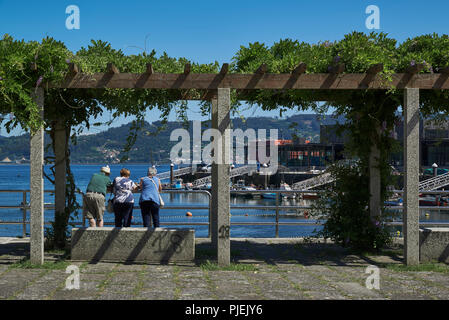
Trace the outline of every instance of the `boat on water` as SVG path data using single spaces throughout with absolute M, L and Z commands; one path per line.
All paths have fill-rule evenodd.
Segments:
M 185 188 L 183 182 L 183 180 L 181 179 L 177 179 L 174 184 L 171 185 L 171 188 L 176 189 L 183 189 Z
M 296 198 L 296 194 L 294 193 L 281 193 L 281 196 L 284 198 L 289 198 L 294 199 Z M 280 190 L 292 191 L 292 188 L 286 183 L 282 183 L 280 186 Z
M 276 193 L 262 193 L 261 196 L 262 198 L 267 199 L 276 199 Z
M 384 201 L 384 205 L 388 207 L 389 206 L 393 206 L 391 207 L 398 206 L 403 206 L 403 202 L 402 198 L 398 198 L 400 199 L 389 199 L 391 200 Z
M 419 206 L 449 206 L 449 202 L 448 199 L 438 196 L 426 195 L 420 194 L 419 199 Z M 403 201 L 402 197 L 397 199 L 391 199 L 384 202 L 384 205 L 388 207 L 391 206 L 403 206 Z
M 313 200 L 315 200 L 319 198 L 318 194 L 316 193 L 303 193 L 302 195 L 302 199 Z
M 238 180 L 236 184 L 233 185 L 235 186 L 231 186 L 231 190 L 242 191 L 254 191 L 258 190 L 254 187 L 252 186 L 246 186 L 244 180 Z M 233 196 L 241 196 L 247 198 L 252 198 L 253 196 L 253 194 L 249 193 L 242 194 L 236 193 L 234 193 Z
M 425 195 L 420 194 L 419 201 L 419 205 L 422 206 L 449 206 L 449 203 L 447 199 L 439 196 Z

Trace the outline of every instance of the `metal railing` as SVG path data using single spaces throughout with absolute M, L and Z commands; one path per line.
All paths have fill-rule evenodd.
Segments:
M 314 206 L 287 205 L 281 205 L 280 202 L 284 195 L 290 194 L 313 193 L 320 193 L 324 191 L 320 190 L 254 190 L 231 190 L 230 194 L 275 194 L 275 205 L 231 205 L 229 209 L 268 210 L 274 210 L 275 222 L 232 222 L 230 225 L 275 226 L 275 237 L 279 238 L 279 226 L 318 226 L 324 224 L 318 220 L 314 220 L 290 222 L 280 222 L 280 211 L 297 210 L 312 210 Z M 211 234 L 212 194 L 206 190 L 162 190 L 166 194 L 205 194 L 208 198 L 208 205 L 196 206 L 192 205 L 166 206 L 160 210 L 190 209 L 188 210 L 208 210 L 208 222 L 164 222 L 163 225 L 191 225 L 193 226 L 208 225 L 208 238 Z M 27 200 L 27 195 L 31 191 L 27 190 L 0 190 L 0 193 L 22 193 L 22 203 L 18 205 L 0 205 L 0 209 L 19 209 L 23 211 L 22 221 L 0 221 L 0 225 L 14 225 L 21 224 L 23 229 L 22 234 L 26 238 L 26 227 L 30 222 L 26 220 L 28 211 L 30 210 L 30 206 Z M 420 222 L 419 226 L 449 226 L 449 222 Z M 449 206 L 420 206 L 419 209 L 430 210 L 449 210 Z M 423 191 L 422 194 L 449 194 L 449 191 Z M 54 204 L 44 204 L 44 210 L 54 210 Z M 83 215 L 82 220 L 72 224 L 86 226 L 86 220 Z M 399 221 L 395 222 L 387 222 L 386 225 L 397 226 L 401 226 L 402 222 Z M 384 206 L 390 209 L 402 210 L 403 206 Z M 44 190 L 45 193 L 55 194 L 53 190 Z M 105 222 L 104 225 L 114 225 L 114 222 Z M 399 193 L 403 193 L 403 190 L 393 190 L 393 192 Z M 141 209 L 137 204 L 134 209 Z M 141 225 L 141 223 L 131 223 L 134 225 Z M 49 225 L 49 222 L 44 223 Z

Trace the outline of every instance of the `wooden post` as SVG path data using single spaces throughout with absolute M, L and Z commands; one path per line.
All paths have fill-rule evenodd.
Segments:
M 419 124 L 419 89 L 412 89 L 406 88 L 404 94 L 404 105 L 403 109 L 404 119 L 404 188 L 403 221 L 404 247 L 404 258 L 407 265 L 419 265 L 419 201 L 418 197 L 419 193 Z
M 30 142 L 30 225 L 30 260 L 32 264 L 37 264 L 42 265 L 44 261 L 44 182 L 43 178 L 44 150 L 44 129 L 40 128 L 39 130 L 31 135 Z M 42 118 L 43 120 L 44 104 L 44 92 L 42 88 L 37 88 L 33 96 L 33 100 L 37 103 Z
M 229 187 L 230 171 L 227 156 L 229 156 L 230 146 L 230 139 L 225 137 L 229 135 L 230 123 L 230 88 L 219 88 L 218 93 L 217 100 L 213 100 L 212 107 L 212 127 L 220 131 L 221 137 L 216 151 L 220 152 L 222 156 L 220 163 L 212 163 L 212 214 L 213 220 L 212 235 L 212 243 L 216 246 L 218 263 L 221 266 L 226 266 L 230 264 L 230 192 Z

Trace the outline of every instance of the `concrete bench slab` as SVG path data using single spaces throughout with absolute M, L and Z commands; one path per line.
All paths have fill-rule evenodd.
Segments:
M 73 228 L 71 239 L 71 258 L 73 261 L 106 262 L 178 262 L 193 261 L 195 257 L 195 234 L 193 229 L 137 228 L 122 228 L 100 227 L 90 228 Z
M 430 228 L 424 228 L 420 229 L 420 262 L 428 262 L 437 260 L 443 262 L 449 263 L 449 228 L 435 227 Z

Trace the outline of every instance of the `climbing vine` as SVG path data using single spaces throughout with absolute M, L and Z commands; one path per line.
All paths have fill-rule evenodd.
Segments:
M 85 73 L 105 72 L 108 63 L 112 63 L 122 72 L 141 73 L 145 72 L 147 64 L 151 63 L 155 73 L 182 73 L 185 63 L 191 63 L 191 73 L 219 73 L 219 63 L 200 64 L 181 58 L 169 57 L 166 53 L 156 56 L 155 50 L 134 55 L 126 55 L 106 42 L 92 40 L 88 47 L 73 53 L 63 43 L 47 37 L 40 42 L 17 40 L 6 34 L 0 41 L 0 115 L 8 132 L 18 125 L 32 133 L 43 125 L 51 133 L 53 121 L 62 119 L 68 128 L 79 128 L 68 133 L 75 144 L 77 134 L 90 127 L 89 119 L 98 117 L 105 111 L 112 113 L 112 119 L 121 116 L 131 116 L 135 118 L 125 146 L 123 162 L 142 127 L 146 111 L 155 108 L 161 111 L 162 124 L 166 123 L 170 114 L 175 113 L 178 119 L 187 120 L 187 103 L 179 100 L 179 92 L 175 90 L 93 89 L 56 89 L 47 87 L 49 83 L 57 83 L 66 77 L 68 63 L 75 63 Z M 436 72 L 449 66 L 449 39 L 447 35 L 430 34 L 408 39 L 400 44 L 386 34 L 353 32 L 334 42 L 328 41 L 311 44 L 290 39 L 284 39 L 269 45 L 257 42 L 240 47 L 232 59 L 229 72 L 234 73 L 253 73 L 263 63 L 267 65 L 267 73 L 289 73 L 301 62 L 308 64 L 306 73 L 326 73 L 344 63 L 346 73 L 365 73 L 373 64 L 383 64 L 383 69 L 380 74 L 387 85 L 391 82 L 392 74 L 402 72 L 416 64 L 425 64 L 424 73 Z M 348 121 L 341 128 L 349 132 L 348 152 L 359 159 L 360 173 L 365 180 L 369 178 L 368 161 L 372 146 L 376 145 L 380 152 L 379 166 L 382 179 L 382 198 L 387 198 L 386 187 L 391 179 L 388 164 L 388 155 L 398 148 L 391 136 L 394 126 L 401 119 L 397 111 L 403 100 L 402 92 L 391 86 L 390 90 L 319 90 L 251 90 L 245 93 L 245 100 L 252 106 L 258 105 L 263 110 L 279 110 L 280 114 L 289 109 L 301 111 L 311 109 L 323 115 L 333 106 L 336 115 L 344 115 Z M 420 104 L 423 116 L 443 119 L 449 116 L 449 92 L 441 90 L 422 90 Z M 75 186 L 68 164 L 67 178 L 68 214 L 62 214 L 64 222 L 76 211 Z M 31 96 L 38 86 L 45 88 L 45 116 L 42 123 L 39 116 L 39 111 Z M 233 112 L 238 114 L 241 105 L 236 92 L 232 89 L 231 94 Z M 200 107 L 202 114 L 210 113 L 210 102 L 202 101 Z M 190 90 L 189 95 L 200 95 L 194 90 Z M 365 194 L 363 200 L 368 202 L 369 195 Z M 318 101 L 326 101 L 325 105 Z

